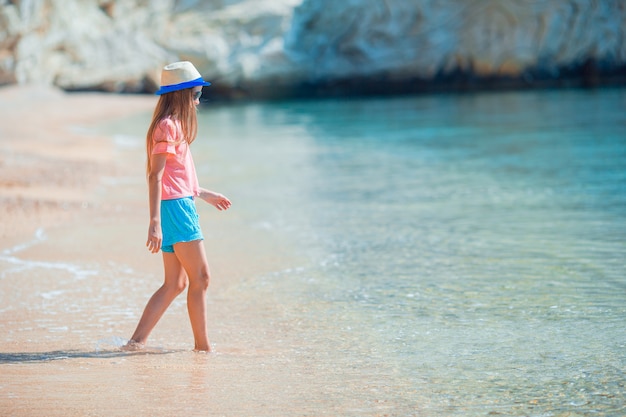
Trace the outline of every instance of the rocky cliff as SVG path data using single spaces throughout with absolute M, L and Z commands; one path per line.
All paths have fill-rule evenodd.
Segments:
M 602 83 L 611 78 L 624 81 L 626 75 L 626 0 L 219 0 L 0 0 L 0 84 L 23 83 L 53 84 L 68 90 L 92 89 L 119 92 L 152 92 L 158 85 L 160 68 L 169 61 L 186 59 L 194 62 L 204 77 L 214 82 L 214 93 L 230 96 L 268 96 L 300 94 L 406 91 L 436 88 L 467 88 L 495 85 L 571 82 Z

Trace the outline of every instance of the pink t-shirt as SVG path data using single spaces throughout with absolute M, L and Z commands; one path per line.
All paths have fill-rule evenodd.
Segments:
M 152 150 L 152 154 L 156 154 L 167 153 L 167 157 L 164 171 L 162 179 L 162 200 L 169 200 L 192 196 L 195 197 L 199 195 L 199 185 L 196 172 L 189 145 L 183 138 L 181 125 L 180 121 L 168 117 L 159 122 L 154 132 L 153 137 L 154 145 Z

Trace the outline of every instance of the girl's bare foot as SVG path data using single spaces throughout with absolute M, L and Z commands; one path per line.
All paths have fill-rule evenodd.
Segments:
M 206 347 L 198 347 L 198 345 L 197 344 L 194 348 L 194 352 L 205 353 L 211 353 L 212 351 L 210 345 L 206 345 Z
M 145 345 L 136 341 L 131 339 L 124 345 L 120 348 L 121 350 L 126 351 L 137 351 L 145 349 Z

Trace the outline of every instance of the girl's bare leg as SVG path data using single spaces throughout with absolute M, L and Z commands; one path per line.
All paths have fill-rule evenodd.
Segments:
M 210 272 L 202 239 L 190 242 L 181 242 L 174 245 L 174 249 L 180 263 L 186 272 L 188 277 L 189 285 L 187 300 L 187 306 L 195 341 L 195 350 L 202 351 L 211 351 L 208 337 L 207 324 L 207 318 L 206 297 L 210 279 Z
M 131 349 L 145 344 L 151 332 L 170 304 L 185 288 L 188 282 L 187 276 L 183 267 L 174 253 L 163 252 L 164 273 L 165 271 L 164 283 L 153 295 L 148 302 L 145 308 L 142 316 L 132 337 L 127 346 Z

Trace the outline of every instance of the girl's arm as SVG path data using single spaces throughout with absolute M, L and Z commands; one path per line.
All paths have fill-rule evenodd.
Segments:
M 232 205 L 229 199 L 223 195 L 200 187 L 199 192 L 199 197 L 203 200 L 212 205 L 219 210 L 226 210 Z
M 149 251 L 156 254 L 161 248 L 162 240 L 161 219 L 160 206 L 162 190 L 162 178 L 166 162 L 167 154 L 163 153 L 151 155 L 151 170 L 148 176 L 149 198 L 149 204 L 150 220 L 147 240 L 146 245 Z

